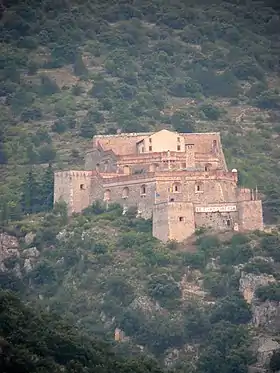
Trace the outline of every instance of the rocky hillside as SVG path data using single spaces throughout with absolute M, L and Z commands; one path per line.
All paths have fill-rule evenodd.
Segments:
M 280 320 L 279 316 L 280 288 L 279 266 L 280 261 L 279 250 L 280 237 L 277 231 L 270 233 L 253 233 L 248 236 L 226 233 L 217 237 L 209 232 L 202 233 L 181 245 L 171 242 L 165 245 L 153 238 L 151 234 L 151 222 L 135 218 L 135 211 L 130 210 L 123 216 L 121 206 L 115 205 L 107 209 L 97 202 L 82 214 L 67 219 L 65 205 L 57 205 L 51 213 L 31 216 L 9 227 L 10 231 L 1 234 L 0 249 L 1 287 L 18 293 L 24 301 L 43 310 L 63 315 L 64 319 L 86 334 L 98 336 L 114 344 L 114 349 L 120 353 L 156 357 L 165 368 L 182 372 L 220 372 L 246 371 L 248 365 L 263 372 L 270 366 L 278 367 Z
M 221 131 L 229 166 L 239 169 L 242 184 L 253 188 L 257 185 L 266 198 L 266 219 L 278 221 L 280 161 L 279 142 L 279 110 L 280 106 L 279 85 L 279 18 L 277 12 L 261 1 L 238 1 L 238 6 L 232 1 L 180 1 L 170 2 L 166 0 L 113 2 L 109 0 L 103 2 L 70 0 L 26 1 L 2 2 L 1 25 L 1 60 L 0 109 L 1 129 L 0 133 L 1 193 L 1 205 L 9 206 L 11 219 L 21 207 L 22 178 L 31 165 L 39 176 L 43 165 L 52 161 L 56 168 L 82 167 L 84 151 L 89 148 L 91 136 L 96 133 L 114 133 L 118 129 L 125 131 L 143 131 L 170 127 L 180 131 Z

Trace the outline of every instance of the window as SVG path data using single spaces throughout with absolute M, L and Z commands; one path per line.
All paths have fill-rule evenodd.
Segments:
M 149 143 L 152 143 L 152 139 L 150 137 L 149 139 Z
M 149 146 L 149 151 L 152 151 L 152 146 Z
M 141 150 L 142 153 L 144 153 L 144 147 L 142 147 Z
M 177 145 L 177 150 L 180 151 L 181 150 L 181 146 L 179 145 Z
M 174 198 L 170 198 L 170 202 L 174 202 Z
M 231 221 L 229 220 L 227 220 L 226 223 L 229 228 L 231 225 Z
M 111 200 L 111 192 L 108 188 L 106 191 L 105 189 L 104 196 L 104 201 L 108 201 Z
M 84 184 L 80 184 L 80 190 L 85 190 L 85 185 Z
M 179 221 L 182 222 L 184 221 L 184 217 L 179 217 Z
M 125 175 L 129 175 L 130 173 L 130 167 L 127 165 L 126 164 L 123 168 L 123 171 Z
M 205 165 L 205 170 L 206 172 L 211 170 L 212 166 L 213 165 L 209 163 Z
M 177 193 L 181 192 L 181 184 L 179 183 L 174 183 L 172 186 L 172 192 L 176 192 L 174 193 L 178 192 Z
M 177 142 L 180 142 L 180 137 L 177 137 Z
M 146 185 L 142 185 L 140 189 L 140 194 L 142 195 L 146 195 Z
M 126 186 L 123 190 L 122 194 L 122 198 L 124 199 L 128 198 L 129 194 L 129 188 L 127 187 Z
M 195 185 L 195 192 L 203 192 L 203 184 L 201 182 L 197 182 Z
M 186 163 L 182 163 L 181 166 L 182 169 L 185 169 L 186 167 Z

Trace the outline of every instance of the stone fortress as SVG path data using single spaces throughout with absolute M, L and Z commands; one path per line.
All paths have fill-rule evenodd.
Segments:
M 217 231 L 232 230 L 238 231 L 263 230 L 262 203 L 256 190 L 241 188 L 237 186 L 238 174 L 236 169 L 228 171 L 223 152 L 219 133 L 178 133 L 166 130 L 148 133 L 123 133 L 115 135 L 98 135 L 93 138 L 92 149 L 86 154 L 85 165 L 85 171 L 64 171 L 55 173 L 54 196 L 54 201 L 64 200 L 67 204 L 69 214 L 80 212 L 97 200 L 102 200 L 108 203 L 120 203 L 126 209 L 133 206 L 137 206 L 139 215 L 145 218 L 153 218 L 153 236 L 163 241 L 173 240 L 182 241 L 189 237 L 200 227 L 206 227 Z

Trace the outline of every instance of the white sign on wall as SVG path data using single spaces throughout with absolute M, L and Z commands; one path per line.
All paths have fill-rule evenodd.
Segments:
M 202 207 L 196 207 L 195 210 L 197 213 L 201 213 L 218 212 L 230 212 L 237 211 L 237 207 L 234 205 L 229 205 L 225 206 L 220 206 Z

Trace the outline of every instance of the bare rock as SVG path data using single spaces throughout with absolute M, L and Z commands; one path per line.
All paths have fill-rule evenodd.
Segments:
M 24 268 L 25 272 L 29 272 L 33 269 L 31 261 L 31 259 L 25 259 L 24 264 Z
M 31 245 L 33 242 L 35 238 L 36 234 L 35 234 L 31 232 L 30 231 L 27 235 L 26 233 L 25 239 L 24 237 L 25 242 L 27 245 Z
M 255 338 L 254 344 L 255 344 L 254 348 L 257 353 L 257 363 L 256 365 L 263 368 L 268 367 L 269 362 L 273 352 L 280 349 L 280 344 L 274 339 L 270 337 L 262 336 L 258 336 L 260 337 Z
M 22 255 L 25 258 L 36 258 L 40 256 L 40 252 L 38 251 L 36 247 L 34 247 L 27 249 L 23 250 Z
M 250 305 L 254 299 L 256 289 L 260 286 L 263 286 L 276 282 L 275 278 L 271 275 L 257 275 L 250 273 L 241 272 L 241 276 L 239 282 L 239 290 L 243 295 L 244 298 Z
M 4 260 L 10 258 L 14 257 L 18 257 L 20 256 L 19 249 L 19 244 L 18 239 L 5 233 L 1 233 L 3 234 L 0 234 L 0 264 L 2 264 Z

